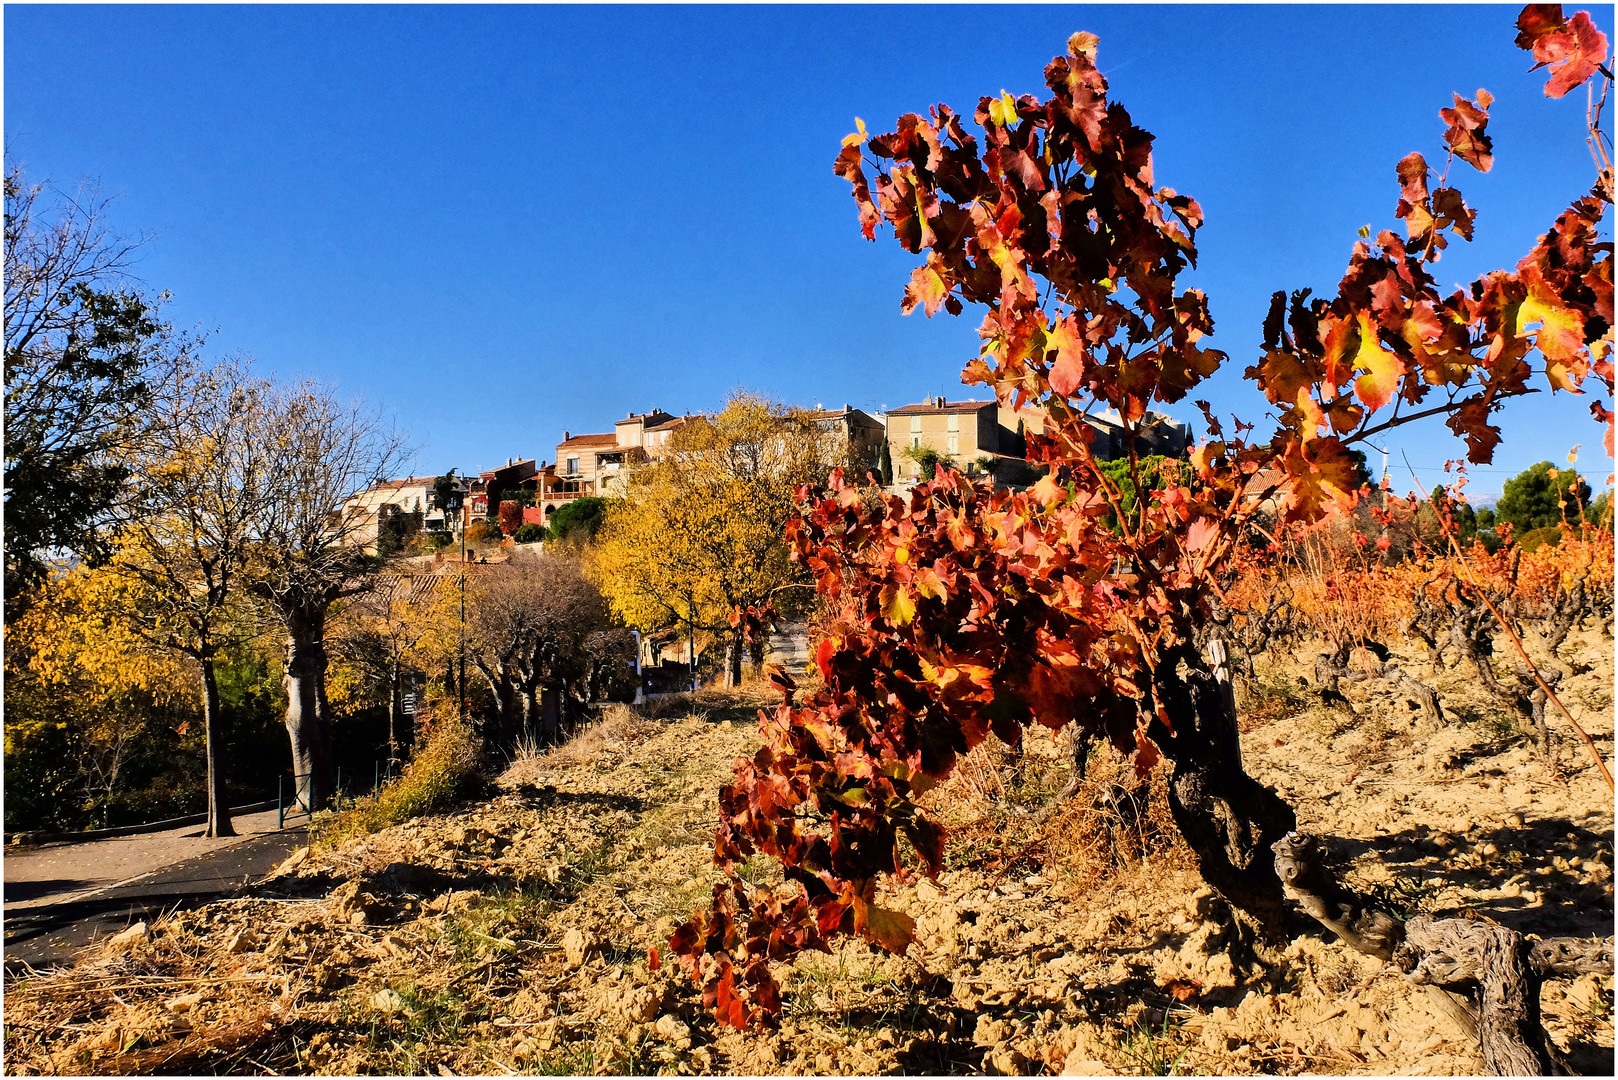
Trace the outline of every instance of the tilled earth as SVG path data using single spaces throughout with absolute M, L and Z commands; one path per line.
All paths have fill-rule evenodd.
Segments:
M 1395 971 L 1317 933 L 1276 952 L 1248 945 L 1225 903 L 1202 886 L 1157 802 L 1122 763 L 1094 759 L 1080 792 L 1047 820 L 1034 813 L 1063 782 L 1072 750 L 1062 739 L 1032 738 L 1022 754 L 982 749 L 932 798 L 954 831 L 944 875 L 894 888 L 883 902 L 918 918 L 918 938 L 902 959 L 857 943 L 800 958 L 783 977 L 785 1008 L 778 1024 L 743 1034 L 717 1026 L 676 964 L 650 970 L 647 952 L 708 896 L 717 877 L 709 844 L 718 790 L 736 756 L 756 747 L 755 700 L 705 693 L 656 718 L 618 709 L 563 748 L 514 764 L 498 781 L 500 794 L 450 815 L 420 818 L 332 849 L 302 850 L 250 894 L 129 931 L 87 954 L 77 967 L 7 985 L 4 1068 L 11 1073 L 257 1072 L 462 1074 L 559 1073 L 877 1074 L 882 1073 L 1209 1073 L 1468 1074 L 1482 1067 L 1471 1042 Z M 1304 829 L 1332 837 L 1346 877 L 1400 914 L 1470 909 L 1530 933 L 1611 933 L 1613 800 L 1571 739 L 1560 737 L 1553 769 L 1460 671 L 1420 674 L 1437 688 L 1448 717 L 1436 727 L 1404 700 L 1373 685 L 1350 688 L 1351 708 L 1323 706 L 1299 678 L 1304 660 L 1263 661 L 1245 694 L 1247 768 L 1293 801 Z M 1587 976 L 1545 987 L 1546 1028 L 1582 1072 L 1612 1073 L 1612 978 Z M 1591 633 L 1569 649 L 1579 666 L 1562 695 L 1612 757 L 1612 642 Z M 780 879 L 769 859 L 742 869 L 758 883 Z

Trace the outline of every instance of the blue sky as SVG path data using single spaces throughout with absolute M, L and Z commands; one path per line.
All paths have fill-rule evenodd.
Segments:
M 1042 92 L 1042 67 L 1076 29 L 1095 31 L 1112 92 L 1157 139 L 1156 179 L 1198 198 L 1207 213 L 1196 282 L 1210 294 L 1218 345 L 1233 357 L 1208 390 L 1218 411 L 1262 424 L 1264 401 L 1239 375 L 1255 355 L 1269 293 L 1304 286 L 1331 294 L 1360 226 L 1396 227 L 1394 162 L 1413 149 L 1441 162 L 1439 107 L 1482 86 L 1492 91 L 1496 168 L 1484 177 L 1459 164 L 1452 175 L 1480 214 L 1477 243 L 1453 247 L 1438 268 L 1446 284 L 1516 261 L 1594 174 L 1583 144 L 1583 93 L 1553 103 L 1512 39 L 1517 6 L 582 7 L 6 6 L 5 10 L 5 147 L 31 178 L 71 185 L 87 175 L 118 196 L 113 219 L 124 232 L 153 232 L 137 271 L 150 288 L 172 292 L 171 320 L 208 329 L 216 352 L 245 351 L 282 376 L 316 375 L 383 407 L 422 444 L 417 472 L 483 468 L 514 456 L 551 457 L 563 431 L 603 431 L 627 411 L 712 409 L 737 385 L 791 402 L 881 409 L 939 393 L 969 397 L 957 374 L 975 350 L 977 317 L 901 317 L 898 302 L 914 260 L 889 239 L 862 240 L 852 200 L 830 165 L 856 114 L 875 130 L 942 100 L 969 114 L 981 94 Z M 1512 404 L 1494 470 L 1473 470 L 1472 492 L 1497 492 L 1506 476 L 1582 442 L 1581 470 L 1598 482 L 1610 471 L 1585 400 L 1545 394 Z M 1429 486 L 1461 445 L 1431 421 L 1393 434 Z M 1611 37 L 1611 8 L 1593 12 Z

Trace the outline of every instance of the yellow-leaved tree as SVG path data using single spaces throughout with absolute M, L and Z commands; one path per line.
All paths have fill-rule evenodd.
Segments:
M 20 791 L 8 786 L 8 802 L 18 799 L 43 808 L 54 802 L 57 815 L 81 814 L 92 824 L 106 825 L 109 808 L 124 781 L 133 755 L 153 723 L 188 723 L 195 706 L 196 669 L 186 658 L 135 633 L 120 613 L 150 605 L 152 598 L 139 581 L 105 568 L 93 569 L 81 565 L 39 583 L 26 610 L 5 629 L 9 666 L 4 745 L 9 764 L 36 757 L 34 790 Z
M 823 483 L 833 468 L 848 464 L 849 447 L 819 425 L 817 418 L 749 393 L 733 392 L 722 411 L 691 419 L 679 429 L 662 455 L 639 466 L 631 476 L 627 498 L 610 506 L 589 559 L 592 575 L 616 617 L 628 626 L 648 632 L 674 628 L 724 645 L 726 685 L 740 681 L 744 645 L 743 628 L 732 625 L 731 614 L 738 609 L 790 606 L 793 590 L 806 584 L 800 570 L 789 562 L 784 531 L 794 515 L 794 491 L 799 484 Z

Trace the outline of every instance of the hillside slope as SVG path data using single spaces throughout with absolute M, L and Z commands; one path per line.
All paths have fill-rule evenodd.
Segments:
M 918 940 L 903 959 L 854 943 L 799 959 L 785 979 L 786 1009 L 778 1027 L 745 1035 L 717 1027 L 676 965 L 649 970 L 648 951 L 709 894 L 715 794 L 735 758 L 756 746 L 754 711 L 769 696 L 707 694 L 662 703 L 666 717 L 617 709 L 566 746 L 515 764 L 498 779 L 499 795 L 450 815 L 422 818 L 330 849 L 301 852 L 251 896 L 187 913 L 98 949 L 75 969 L 9 986 L 5 1003 L 7 1072 L 617 1073 L 854 1074 L 963 1072 L 1469 1074 L 1481 1067 L 1470 1041 L 1393 970 L 1315 935 L 1274 954 L 1244 946 L 1226 906 L 1202 886 L 1150 793 L 1119 762 L 1096 757 L 1078 794 L 1044 822 L 1034 813 L 1062 783 L 1071 751 L 1063 740 L 1034 739 L 1021 755 L 981 748 L 937 795 L 936 810 L 954 826 L 945 874 L 895 888 L 887 901 L 919 919 Z M 1611 933 L 1613 804 L 1603 785 L 1563 738 L 1558 775 L 1475 692 L 1463 671 L 1432 676 L 1450 719 L 1435 727 L 1401 698 L 1350 689 L 1353 711 L 1319 705 L 1297 679 L 1304 663 L 1283 657 L 1247 693 L 1247 767 L 1294 801 L 1305 829 L 1335 837 L 1349 878 L 1402 911 L 1472 909 L 1520 929 L 1554 933 Z M 1591 976 L 1546 987 L 1546 1027 L 1584 1072 L 1612 1071 L 1612 979 Z M 1590 634 L 1571 653 L 1587 670 L 1569 681 L 1566 697 L 1611 756 L 1612 642 Z M 767 882 L 774 864 L 760 859 L 745 874 Z

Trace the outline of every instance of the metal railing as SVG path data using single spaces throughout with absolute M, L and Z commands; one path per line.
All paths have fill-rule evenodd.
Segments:
M 312 774 L 292 774 L 291 802 L 287 798 L 287 774 L 282 774 L 279 778 L 276 802 L 278 829 L 284 828 L 287 817 L 301 813 L 310 817 L 315 812 L 300 794 L 307 789 L 301 782 L 308 779 Z M 397 775 L 398 761 L 391 758 L 375 760 L 372 792 L 379 790 L 384 782 L 392 781 Z M 332 809 L 341 809 L 343 797 L 345 793 L 343 771 L 340 767 L 335 770 L 334 789 L 332 799 Z

